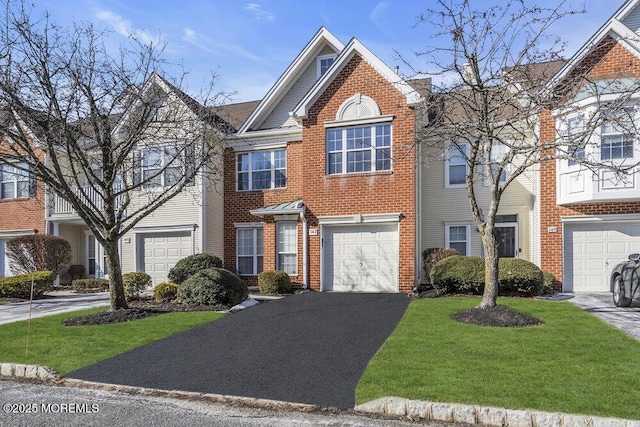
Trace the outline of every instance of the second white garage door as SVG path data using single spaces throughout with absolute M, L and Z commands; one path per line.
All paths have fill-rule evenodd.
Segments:
M 564 273 L 564 290 L 569 292 L 594 291 L 610 291 L 609 279 L 612 268 L 619 262 L 627 259 L 628 255 L 633 252 L 640 252 L 640 223 L 634 222 L 611 222 L 613 223 L 583 224 L 565 224 L 564 247 L 565 252 Z
M 148 234 L 142 235 L 142 249 L 143 259 L 141 264 L 144 268 L 144 271 L 151 276 L 153 285 L 168 281 L 168 272 L 180 259 L 193 254 L 193 248 L 191 232 L 173 232 L 169 233 Z
M 398 292 L 398 224 L 371 224 L 354 226 L 337 226 L 325 227 L 323 231 L 323 249 L 324 253 L 323 262 L 324 273 L 323 278 L 323 290 L 328 291 L 355 292 Z

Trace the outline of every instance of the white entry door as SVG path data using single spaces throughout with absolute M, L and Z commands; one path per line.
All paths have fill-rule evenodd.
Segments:
M 606 223 L 565 224 L 564 239 L 565 258 L 564 263 L 564 291 L 572 292 L 589 291 L 610 291 L 609 281 L 612 268 L 619 262 L 627 259 L 629 253 L 640 252 L 640 222 L 622 222 Z
M 399 292 L 398 261 L 399 252 L 398 225 L 394 224 L 374 224 L 346 226 L 326 226 L 323 230 L 323 290 L 328 291 L 355 292 Z

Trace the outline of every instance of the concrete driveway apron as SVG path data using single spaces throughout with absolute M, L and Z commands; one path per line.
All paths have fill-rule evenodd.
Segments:
M 630 307 L 616 307 L 613 302 L 611 292 L 591 292 L 589 293 L 583 293 L 567 294 L 568 300 L 588 312 L 611 324 L 617 328 L 637 339 L 640 340 L 640 302 L 634 301 Z
M 264 303 L 216 321 L 152 343 L 70 373 L 68 377 L 98 382 L 164 389 L 211 393 L 261 398 L 351 409 L 355 403 L 354 391 L 358 381 L 369 362 L 395 328 L 407 308 L 410 299 L 404 294 L 367 294 L 310 292 Z

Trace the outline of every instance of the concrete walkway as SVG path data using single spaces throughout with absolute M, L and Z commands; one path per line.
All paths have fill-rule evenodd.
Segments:
M 67 312 L 96 307 L 108 306 L 110 303 L 108 291 L 99 293 L 85 294 L 71 294 L 54 296 L 47 298 L 35 300 L 31 303 L 31 318 L 37 318 Z M 30 302 L 19 302 L 19 303 L 0 304 L 0 325 L 29 319 Z
M 611 292 L 590 292 L 584 293 L 564 294 L 569 301 L 588 312 L 598 317 L 635 338 L 640 340 L 640 302 L 636 301 L 629 307 L 616 307 L 613 302 Z

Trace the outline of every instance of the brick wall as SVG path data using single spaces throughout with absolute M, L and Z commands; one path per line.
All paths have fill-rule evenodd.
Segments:
M 558 280 L 562 280 L 562 228 L 561 217 L 570 216 L 621 214 L 640 213 L 640 202 L 596 203 L 577 204 L 566 206 L 557 206 L 556 201 L 556 161 L 549 161 L 541 165 L 540 184 L 541 226 L 541 268 L 553 274 Z M 592 79 L 628 75 L 640 76 L 640 60 L 610 38 L 606 38 L 600 45 L 573 70 L 566 80 L 575 84 L 584 78 L 585 73 Z M 541 114 L 541 137 L 543 141 L 550 141 L 556 138 L 556 125 L 555 120 L 548 110 Z M 548 232 L 548 227 L 557 227 L 557 233 Z M 571 86 L 567 84 L 565 88 Z M 576 90 L 575 86 L 572 91 Z
M 287 189 L 241 192 L 235 192 L 235 153 L 229 148 L 225 154 L 225 265 L 235 266 L 236 242 L 236 232 L 233 224 L 239 222 L 259 222 L 263 219 L 250 216 L 249 209 L 302 199 L 306 206 L 307 221 L 310 227 L 318 227 L 318 217 L 329 215 L 344 215 L 378 213 L 402 213 L 400 224 L 400 254 L 399 277 L 401 291 L 410 291 L 414 284 L 414 241 L 415 237 L 414 178 L 415 161 L 413 149 L 414 135 L 414 122 L 413 113 L 407 105 L 405 97 L 357 55 L 346 66 L 310 110 L 308 118 L 304 120 L 302 141 L 289 143 L 287 147 Z M 394 161 L 391 172 L 332 177 L 326 176 L 325 131 L 324 122 L 335 120 L 337 112 L 342 103 L 358 92 L 375 100 L 381 108 L 381 114 L 394 116 L 392 127 Z M 309 285 L 315 289 L 320 289 L 320 236 L 309 236 Z M 264 221 L 264 270 L 275 268 L 275 224 L 267 217 Z M 302 225 L 299 221 L 298 277 L 292 277 L 293 281 L 301 282 L 303 271 Z

